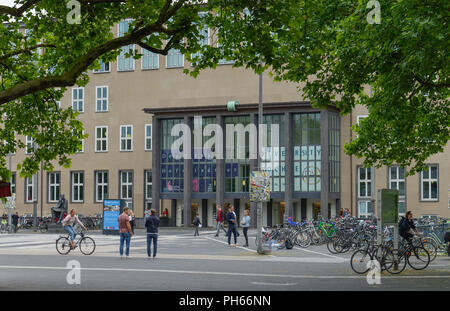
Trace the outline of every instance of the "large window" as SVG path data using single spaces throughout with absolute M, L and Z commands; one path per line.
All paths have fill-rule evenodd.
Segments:
M 84 112 L 84 88 L 80 87 L 81 88 L 73 88 L 72 91 L 72 108 L 74 111 L 83 112 Z
M 374 215 L 374 209 L 373 202 L 368 200 L 361 200 L 363 201 L 358 201 L 358 217 L 368 217 Z
M 184 158 L 179 159 L 175 159 L 172 154 L 171 149 L 172 145 L 179 137 L 171 135 L 171 131 L 174 126 L 178 124 L 184 124 L 183 119 L 168 119 L 166 120 L 161 120 L 161 177 L 161 192 L 165 193 L 170 192 L 183 192 L 184 188 Z
M 267 135 L 263 133 L 263 148 L 261 158 L 261 170 L 266 170 L 271 178 L 271 192 L 285 192 L 285 141 L 284 114 L 282 115 L 264 115 L 263 123 L 267 125 Z M 278 146 L 272 146 L 272 140 L 272 124 L 278 125 L 278 137 L 274 138 L 274 139 L 278 140 Z
M 31 203 L 35 201 L 36 200 L 35 181 L 37 177 L 35 176 L 37 175 L 34 175 L 30 178 L 25 178 L 25 202 L 27 203 Z
M 33 137 L 32 137 L 28 135 L 26 137 L 26 152 L 24 153 L 28 154 L 32 154 L 34 151 L 34 141 Z
M 144 176 L 145 196 L 145 208 L 150 209 L 151 209 L 152 205 L 152 171 L 150 170 L 145 170 L 144 172 Z
M 146 124 L 145 127 L 145 151 L 151 151 L 152 149 L 152 125 L 150 124 Z
M 428 169 L 421 171 L 421 201 L 438 201 L 438 165 L 428 165 Z
M 338 114 L 330 112 L 328 117 L 329 137 L 329 143 L 328 141 L 329 149 L 329 192 L 340 192 L 340 119 Z
M 405 190 L 406 192 L 405 183 L 405 167 L 393 166 L 389 168 L 389 189 L 395 189 L 399 191 L 399 195 L 398 210 L 400 215 L 404 215 L 406 211 L 405 199 L 406 195 Z
M 56 202 L 59 200 L 60 196 L 61 185 L 60 180 L 60 173 L 58 172 L 51 172 L 53 173 L 48 173 L 48 201 L 51 202 Z
M 159 65 L 159 55 L 150 51 L 146 50 L 147 49 L 142 48 L 142 53 L 143 55 L 141 59 L 141 69 L 145 70 L 152 69 L 158 69 Z
M 193 146 L 193 171 L 192 192 L 216 192 L 216 159 L 207 159 L 211 156 L 203 154 L 203 150 L 197 150 Z M 216 124 L 216 117 L 207 117 L 199 119 L 194 118 L 194 127 L 192 140 L 194 143 L 194 137 L 197 133 L 196 130 L 201 128 L 201 133 L 204 133 L 204 128 L 210 124 Z M 212 138 L 207 136 L 201 135 L 202 143 L 203 148 L 206 142 Z M 211 150 L 214 151 L 214 145 Z M 200 119 L 202 124 L 195 124 L 200 123 Z
M 99 61 L 100 64 L 100 68 L 98 69 L 94 69 L 94 73 L 103 73 L 110 72 L 110 62 L 106 62 L 105 64 L 102 60 Z
M 249 154 L 250 142 L 249 131 L 246 131 L 244 135 L 244 141 L 240 142 L 238 138 L 241 133 L 236 130 L 232 133 L 228 133 L 227 128 L 228 124 L 241 126 L 242 125 L 245 129 L 250 123 L 250 116 L 235 116 L 231 117 L 225 117 L 225 137 L 233 137 L 233 145 L 226 144 L 225 175 L 225 192 L 249 192 L 249 187 L 250 165 Z M 242 153 L 245 155 L 243 159 L 239 159 L 238 155 Z M 229 156 L 231 150 L 234 154 L 233 157 Z
M 294 191 L 301 192 L 317 192 L 321 191 L 321 143 L 320 130 L 321 126 L 320 117 L 320 113 L 303 113 L 301 114 L 294 114 Z
M 134 58 L 130 56 L 127 56 L 134 53 L 134 46 L 132 43 L 131 45 L 123 46 L 120 53 L 118 57 L 118 71 L 130 71 L 134 70 Z M 127 20 L 119 22 L 118 27 L 118 36 L 121 37 L 125 35 L 129 30 L 129 25 L 131 22 L 131 20 Z
M 96 202 L 103 202 L 104 199 L 108 198 L 108 172 L 106 171 L 96 171 L 95 174 L 95 198 Z
M 95 148 L 95 152 L 107 152 L 108 150 L 108 127 L 106 126 L 99 126 L 95 128 L 95 142 L 96 140 Z
M 358 167 L 358 197 L 361 198 L 371 198 L 372 196 L 372 168 L 368 168 Z
M 71 184 L 72 202 L 76 203 L 80 203 L 84 201 L 84 172 L 71 172 Z
M 128 207 L 132 209 L 133 207 L 133 172 L 131 171 L 120 171 L 120 199 L 121 199 L 125 200 Z
M 120 128 L 120 151 L 133 151 L 133 126 L 131 125 L 121 125 Z
M 96 89 L 96 112 L 104 112 L 108 111 L 108 86 L 97 86 Z
M 166 57 L 166 68 L 176 68 L 183 67 L 183 64 L 184 58 L 180 51 L 176 49 L 170 49 Z
M 209 29 L 207 26 L 200 29 L 199 34 L 198 43 L 201 47 L 209 45 Z M 201 56 L 201 52 L 197 52 L 197 53 L 191 55 L 191 57 L 192 59 L 197 58 Z M 206 14 L 204 13 L 199 13 L 200 17 L 201 17 Z

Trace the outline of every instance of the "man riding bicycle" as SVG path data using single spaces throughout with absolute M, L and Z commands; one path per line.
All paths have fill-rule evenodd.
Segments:
M 414 234 L 419 234 L 414 224 L 413 219 L 412 221 L 413 216 L 411 211 L 407 211 L 404 218 L 403 216 L 399 223 L 399 235 L 405 239 L 409 244 L 414 236 Z
M 63 228 L 70 236 L 71 244 L 71 249 L 75 248 L 74 247 L 74 240 L 77 234 L 77 233 L 73 227 L 77 222 L 84 230 L 87 230 L 83 223 L 81 222 L 76 214 L 74 209 L 72 209 L 69 214 L 64 218 L 62 222 Z

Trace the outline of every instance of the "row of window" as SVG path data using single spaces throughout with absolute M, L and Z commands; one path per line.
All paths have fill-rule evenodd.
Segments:
M 70 182 L 71 186 L 70 201 L 73 203 L 83 203 L 85 200 L 85 173 L 82 171 L 74 171 L 70 173 Z M 119 198 L 126 200 L 128 206 L 132 207 L 134 180 L 133 171 L 125 170 L 119 171 Z M 95 185 L 94 195 L 96 203 L 101 203 L 105 199 L 109 198 L 109 171 L 94 171 Z M 56 202 L 60 199 L 61 189 L 61 172 L 47 172 L 47 201 L 51 203 Z M 37 189 L 36 184 L 36 174 L 31 178 L 25 178 L 25 203 L 31 203 L 36 201 L 36 193 Z M 152 195 L 152 170 L 144 170 L 144 201 L 151 203 Z M 11 192 L 16 194 L 16 173 L 12 173 Z
M 120 151 L 133 151 L 133 125 L 120 125 Z M 95 126 L 95 152 L 108 152 L 108 126 Z M 152 151 L 152 124 L 145 124 L 145 151 Z
M 357 173 L 357 183 L 358 187 L 357 191 L 358 201 L 358 214 L 360 217 L 372 215 L 374 214 L 374 206 L 371 199 L 373 198 L 373 189 L 374 185 L 373 178 L 373 168 L 367 168 L 359 167 Z M 438 201 L 439 195 L 438 188 L 439 182 L 438 165 L 428 165 L 428 169 L 421 172 L 420 177 L 420 201 Z M 388 168 L 388 185 L 389 189 L 395 189 L 399 191 L 399 214 L 404 214 L 406 211 L 406 185 L 405 168 L 397 166 L 393 166 Z
M 95 112 L 108 112 L 109 108 L 109 104 L 108 97 L 109 91 L 108 86 L 96 86 L 95 108 Z M 72 89 L 72 109 L 81 113 L 85 112 L 84 111 L 84 98 L 85 100 L 84 91 L 84 87 L 77 87 Z M 58 103 L 59 108 L 61 103 Z
M 121 48 L 121 52 L 118 57 L 117 62 L 117 71 L 131 71 L 135 70 L 135 61 L 133 57 L 128 56 L 134 52 L 134 46 L 132 43 L 131 45 L 125 46 Z M 159 55 L 143 48 L 141 50 L 142 57 L 141 58 L 141 70 L 150 70 L 159 69 Z M 184 67 L 184 55 L 177 49 L 172 48 L 168 52 L 166 58 L 166 68 L 180 68 Z M 131 20 L 125 20 L 118 23 L 118 37 L 124 36 L 128 31 Z M 202 38 L 199 39 L 199 44 L 202 46 L 210 44 L 210 33 L 208 28 L 203 28 L 201 31 Z M 106 73 L 111 72 L 111 66 L 109 62 L 105 63 L 100 60 L 100 68 L 95 70 L 94 73 Z M 218 64 L 231 64 L 235 62 L 223 59 Z M 198 54 L 194 54 L 193 57 L 198 56 Z
M 133 125 L 120 125 L 120 151 L 133 151 Z M 95 126 L 95 152 L 108 152 L 108 126 Z M 152 124 L 145 124 L 145 140 L 144 147 L 145 151 L 152 151 Z M 26 154 L 31 154 L 35 148 L 34 139 L 30 136 L 26 136 Z M 79 152 L 84 152 L 84 140 L 82 140 L 82 150 Z

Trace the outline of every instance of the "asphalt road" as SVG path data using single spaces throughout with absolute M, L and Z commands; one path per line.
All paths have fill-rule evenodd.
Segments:
M 270 256 L 256 255 L 254 236 L 251 231 L 250 248 L 238 247 L 229 248 L 222 232 L 220 237 L 216 238 L 212 231 L 203 231 L 200 237 L 193 237 L 193 230 L 162 229 L 160 233 L 157 259 L 147 259 L 145 235 L 141 230 L 132 238 L 131 259 L 121 259 L 118 253 L 118 236 L 104 236 L 95 232 L 90 233 L 97 245 L 95 253 L 90 256 L 82 255 L 78 249 L 65 256 L 57 254 L 55 247 L 55 241 L 58 235 L 50 234 L 22 234 L 0 235 L 0 290 L 119 290 L 208 291 L 241 290 L 256 291 L 361 290 L 373 291 L 380 290 L 450 290 L 450 257 L 438 257 L 425 271 L 416 271 L 409 268 L 396 277 L 382 272 L 380 285 L 369 285 L 365 276 L 356 274 L 350 269 L 349 259 L 351 254 L 333 255 L 328 252 L 325 246 L 312 246 L 306 249 L 296 248 L 289 250 L 274 251 Z M 69 284 L 67 280 L 68 274 L 75 280 L 72 270 L 66 267 L 71 260 L 76 260 L 81 268 L 74 271 L 80 272 L 80 284 Z M 243 243 L 242 234 L 238 242 Z

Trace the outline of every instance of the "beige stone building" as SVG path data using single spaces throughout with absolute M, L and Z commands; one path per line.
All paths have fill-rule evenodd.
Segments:
M 103 198 L 124 199 L 138 217 L 143 217 L 145 209 L 152 206 L 161 212 L 167 208 L 173 226 L 190 225 L 193 214 L 199 212 L 204 225 L 214 226 L 216 204 L 235 204 L 238 216 L 243 214 L 243 209 L 252 207 L 248 199 L 249 172 L 258 165 L 254 160 L 213 160 L 200 159 L 175 161 L 169 151 L 171 126 L 180 123 L 193 126 L 195 116 L 202 116 L 203 126 L 213 123 L 222 125 L 240 123 L 257 123 L 258 76 L 248 70 L 233 67 L 230 62 L 225 61 L 214 70 L 205 70 L 195 79 L 183 73 L 183 68 L 191 66 L 178 51 L 172 50 L 167 57 L 144 51 L 142 60 L 134 60 L 119 56 L 116 62 L 103 64 L 100 70 L 89 73 L 91 82 L 84 88 L 70 87 L 61 101 L 62 108 L 71 107 L 81 112 L 79 116 L 89 137 L 85 139 L 83 151 L 72 156 L 72 168 L 66 169 L 56 166 L 54 172 L 40 171 L 34 179 L 21 179 L 14 168 L 27 156 L 23 150 L 12 156 L 13 178 L 13 190 L 16 194 L 16 204 L 19 215 L 33 213 L 33 201 L 37 202 L 39 216 L 47 216 L 62 194 L 68 199 L 69 209 L 74 208 L 82 215 L 101 214 Z M 412 210 L 415 215 L 437 215 L 450 218 L 450 147 L 429 159 L 430 170 L 421 174 L 405 178 L 403 169 L 398 167 L 386 167 L 374 170 L 361 168 L 362 161 L 344 154 L 343 145 L 355 135 L 349 128 L 368 113 L 361 107 L 357 107 L 351 115 L 340 116 L 337 110 L 332 107 L 325 111 L 313 109 L 298 91 L 297 84 L 273 81 L 266 73 L 263 77 L 263 95 L 265 122 L 279 124 L 281 147 L 266 148 L 267 154 L 263 160 L 264 169 L 272 168 L 272 194 L 270 202 L 264 203 L 264 225 L 273 225 L 281 222 L 285 214 L 298 220 L 315 218 L 319 213 L 333 217 L 340 208 L 351 208 L 353 215 L 366 216 L 374 212 L 377 189 L 398 187 L 400 195 L 400 210 Z M 239 101 L 236 112 L 227 110 L 227 101 Z M 119 24 L 117 31 L 126 32 L 126 24 Z M 32 139 L 17 137 L 32 145 Z

